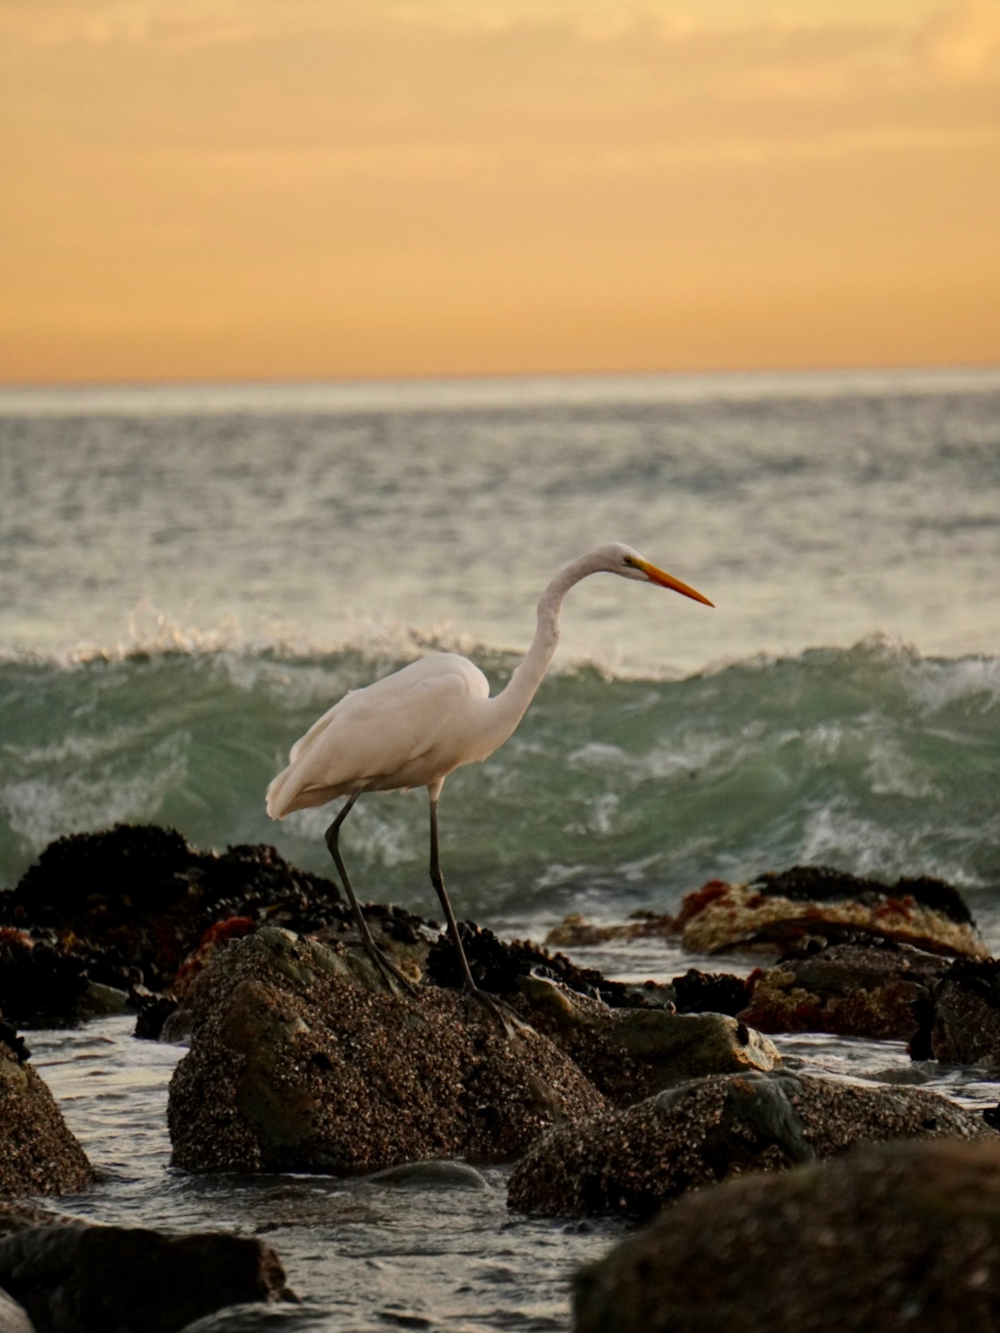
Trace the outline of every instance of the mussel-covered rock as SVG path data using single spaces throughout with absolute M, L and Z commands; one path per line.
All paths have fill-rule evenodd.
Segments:
M 773 1043 L 731 1016 L 714 1013 L 675 1014 L 662 1008 L 615 1009 L 544 978 L 534 976 L 521 978 L 519 994 L 512 1002 L 538 1032 L 542 1032 L 564 1051 L 615 1106 L 630 1106 L 683 1079 L 709 1074 L 776 1069 L 782 1060 Z
M 824 867 L 795 867 L 779 874 L 766 874 L 746 885 L 714 880 L 687 896 L 675 922 L 685 948 L 693 952 L 713 954 L 729 950 L 763 950 L 786 952 L 817 942 L 821 945 L 865 938 L 893 940 L 940 954 L 985 957 L 988 952 L 961 894 L 949 884 L 929 877 L 903 878 L 891 886 Z
M 611 1008 L 674 1008 L 675 992 L 672 986 L 650 981 L 642 983 L 625 982 L 608 979 L 597 969 L 579 966 L 561 953 L 555 953 L 529 940 L 502 941 L 490 930 L 469 922 L 459 922 L 459 932 L 472 974 L 477 984 L 487 992 L 505 997 L 513 996 L 521 990 L 524 978 L 531 976 L 553 980 L 570 991 L 599 1000 Z M 426 975 L 431 984 L 461 989 L 463 977 L 454 947 L 448 935 L 441 934 L 432 946 L 427 957 Z
M 935 1059 L 950 1064 L 1000 1066 L 1000 960 L 956 959 L 943 973 L 932 990 L 922 1013 L 922 1022 L 910 1041 L 910 1055 L 916 1059 Z
M 96 1225 L 70 1220 L 61 1224 L 28 1228 L 0 1239 L 0 1286 L 28 1312 L 37 1333 L 108 1333 L 112 1330 L 141 1330 L 145 1333 L 178 1333 L 191 1322 L 221 1308 L 247 1302 L 266 1302 L 290 1297 L 280 1262 L 272 1249 L 256 1239 L 217 1232 L 170 1235 L 146 1229 Z
M 86 1189 L 93 1181 L 93 1172 L 85 1153 L 68 1128 L 49 1089 L 27 1061 L 28 1053 L 20 1039 L 0 1034 L 0 1124 L 0 1196 L 23 1197 L 72 1193 Z M 5 1023 L 0 1029 L 11 1032 Z
M 858 1142 L 881 1142 L 904 1138 L 996 1138 L 981 1116 L 959 1107 L 937 1093 L 917 1087 L 850 1084 L 801 1075 L 776 1073 L 715 1076 L 692 1081 L 625 1110 L 611 1110 L 580 1125 L 559 1125 L 540 1138 L 517 1165 L 509 1181 L 509 1204 L 520 1211 L 553 1215 L 587 1215 L 609 1213 L 649 1216 L 683 1193 L 749 1170 L 780 1170 L 794 1163 L 838 1154 Z
M 929 1333 L 994 1333 L 1000 1308 L 1000 1140 L 973 1142 L 946 1140 L 865 1146 L 835 1160 L 802 1165 L 782 1175 L 755 1175 L 696 1193 L 665 1210 L 652 1226 L 625 1239 L 604 1258 L 577 1273 L 574 1292 L 575 1333 L 703 1333 L 707 1330 L 735 1329 L 743 1333 L 839 1333 L 848 1328 Z
M 603 1109 L 604 1099 L 572 1061 L 545 1038 L 512 1017 L 509 1036 L 482 1006 L 451 990 L 422 985 L 413 996 L 389 993 L 365 956 L 358 950 L 328 947 L 270 926 L 220 950 L 196 979 L 190 995 L 191 1049 L 176 1068 L 170 1087 L 168 1116 L 175 1164 L 195 1172 L 232 1169 L 361 1172 L 440 1156 L 512 1161 L 537 1136 L 558 1120 L 574 1123 Z
M 843 944 L 785 957 L 778 964 L 755 977 L 750 1001 L 738 1017 L 763 1032 L 826 1032 L 842 1035 L 908 1041 L 919 1027 L 933 987 L 949 967 L 946 958 L 887 940 L 863 945 Z

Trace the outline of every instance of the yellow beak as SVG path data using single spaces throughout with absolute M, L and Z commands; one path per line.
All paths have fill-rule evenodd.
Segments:
M 642 570 L 653 583 L 669 589 L 686 596 L 709 607 L 714 607 L 714 603 L 694 589 L 661 570 L 646 562 L 636 560 L 635 564 Z

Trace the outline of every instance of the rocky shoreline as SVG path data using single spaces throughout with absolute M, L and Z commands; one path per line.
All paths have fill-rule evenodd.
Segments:
M 839 1082 L 783 1072 L 779 1035 L 790 1032 L 826 1032 L 906 1041 L 915 1060 L 1000 1066 L 1000 964 L 990 959 L 965 905 L 951 887 L 924 879 L 883 886 L 813 867 L 797 868 L 755 886 L 707 886 L 690 894 L 676 921 L 646 917 L 619 929 L 687 935 L 701 916 L 715 940 L 728 913 L 732 947 L 775 956 L 747 978 L 689 970 L 668 984 L 620 984 L 530 941 L 507 943 L 467 923 L 462 931 L 477 984 L 503 999 L 508 1031 L 457 991 L 452 948 L 432 922 L 392 907 L 366 907 L 377 940 L 415 985 L 413 995 L 390 990 L 354 942 L 350 917 L 331 882 L 298 872 L 266 846 L 200 854 L 170 830 L 121 826 L 53 843 L 12 892 L 0 894 L 0 1139 L 6 1136 L 0 1192 L 8 1201 L 0 1223 L 0 1287 L 23 1311 L 0 1312 L 0 1330 L 70 1333 L 99 1327 L 94 1311 L 120 1300 L 119 1327 L 179 1333 L 209 1312 L 240 1303 L 290 1301 L 279 1258 L 259 1240 L 216 1233 L 183 1236 L 87 1225 L 16 1201 L 85 1190 L 94 1173 L 36 1072 L 18 1028 L 78 1023 L 97 1013 L 135 1012 L 138 1037 L 183 1040 L 188 1046 L 171 1082 L 168 1115 L 175 1166 L 192 1173 L 287 1171 L 358 1175 L 447 1159 L 512 1163 L 508 1205 L 531 1215 L 655 1217 L 658 1237 L 681 1206 L 742 1187 L 741 1208 L 779 1196 L 752 1182 L 830 1172 L 857 1204 L 857 1182 L 880 1161 L 889 1175 L 901 1161 L 975 1161 L 1000 1174 L 1000 1140 L 989 1116 L 974 1114 L 929 1089 Z M 655 1312 L 681 1300 L 658 1260 L 644 1296 L 639 1267 L 610 1255 L 607 1270 L 578 1280 L 575 1312 L 579 1329 L 619 1327 L 592 1314 L 627 1277 L 639 1329 L 667 1327 Z M 906 1328 L 951 1328 L 952 1295 L 936 1290 Z M 191 1276 L 163 1283 L 160 1324 L 140 1312 L 154 1289 L 141 1275 L 174 1263 Z M 998 1244 L 985 1209 L 975 1243 L 988 1270 L 978 1295 L 992 1291 L 991 1248 Z M 129 1254 L 130 1281 L 109 1277 L 110 1253 Z M 199 1292 L 196 1304 L 169 1299 L 181 1287 Z M 722 1318 L 706 1293 L 705 1318 Z

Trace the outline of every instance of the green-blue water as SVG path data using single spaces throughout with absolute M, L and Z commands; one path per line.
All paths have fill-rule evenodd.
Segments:
M 1000 607 L 1000 372 L 909 373 L 892 375 L 724 376 L 447 384 L 0 392 L 0 880 L 11 884 L 51 837 L 127 819 L 173 824 L 201 847 L 267 839 L 300 865 L 326 869 L 325 809 L 270 823 L 262 795 L 295 738 L 339 696 L 437 644 L 469 650 L 500 685 L 531 637 L 537 595 L 563 563 L 602 540 L 620 538 L 712 597 L 716 610 L 608 575 L 586 580 L 567 598 L 558 663 L 513 739 L 487 762 L 450 777 L 442 803 L 445 868 L 462 913 L 496 924 L 667 907 L 710 876 L 741 876 L 796 861 L 822 861 L 874 875 L 938 874 L 957 882 L 988 908 L 1000 879 L 1000 818 L 996 803 L 1000 725 Z M 345 844 L 364 895 L 432 907 L 426 872 L 426 799 L 418 794 L 364 797 L 345 829 Z

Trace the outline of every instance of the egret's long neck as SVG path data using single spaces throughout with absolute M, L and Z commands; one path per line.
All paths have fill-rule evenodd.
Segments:
M 579 580 L 596 571 L 590 556 L 584 556 L 567 566 L 546 588 L 538 604 L 536 633 L 528 652 L 514 672 L 508 685 L 493 701 L 497 723 L 506 727 L 506 736 L 514 730 L 534 696 L 551 662 L 559 642 L 561 609 L 566 594 Z

